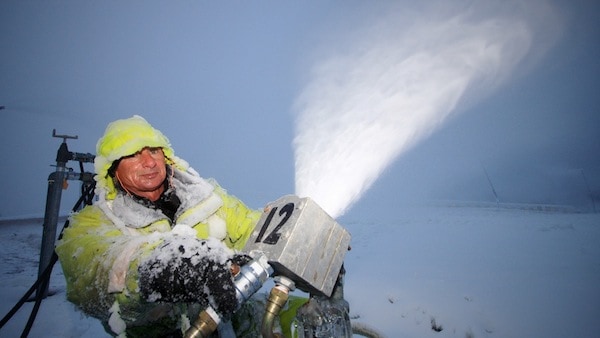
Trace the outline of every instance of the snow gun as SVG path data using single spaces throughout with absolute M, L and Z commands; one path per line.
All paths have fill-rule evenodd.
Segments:
M 238 308 L 263 286 L 271 276 L 275 284 L 269 294 L 261 327 L 261 334 L 265 338 L 282 336 L 273 332 L 273 322 L 288 300 L 289 292 L 297 288 L 310 294 L 308 302 L 298 309 L 297 315 L 298 323 L 297 333 L 299 337 L 307 338 L 318 337 L 352 337 L 352 329 L 349 317 L 349 305 L 343 298 L 343 262 L 345 254 L 349 250 L 350 234 L 312 200 L 291 195 L 287 195 L 267 205 L 244 250 L 253 259 L 247 264 L 242 266 L 234 281 L 238 303 Z M 221 320 L 218 314 L 210 307 L 201 313 L 185 334 L 185 338 L 196 338 L 207 337 L 216 330 Z

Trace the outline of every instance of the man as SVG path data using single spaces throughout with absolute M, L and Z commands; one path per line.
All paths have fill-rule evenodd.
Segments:
M 111 122 L 98 142 L 94 164 L 97 201 L 71 216 L 70 222 L 56 248 L 67 282 L 67 298 L 86 313 L 101 320 L 107 331 L 114 336 L 129 337 L 159 337 L 180 336 L 195 319 L 200 311 L 210 305 L 219 314 L 228 319 L 237 306 L 231 270 L 233 264 L 244 264 L 247 257 L 236 253 L 244 247 L 261 214 L 259 210 L 251 210 L 235 197 L 230 195 L 214 181 L 203 179 L 184 161 L 175 156 L 168 139 L 140 116 Z

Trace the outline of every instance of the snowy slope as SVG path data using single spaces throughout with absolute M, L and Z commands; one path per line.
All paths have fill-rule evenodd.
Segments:
M 600 314 L 600 246 L 600 215 L 535 212 L 522 210 L 460 208 L 425 208 L 399 211 L 396 221 L 347 224 L 354 236 L 353 248 L 347 260 L 348 276 L 346 297 L 353 306 L 352 312 L 366 322 L 380 328 L 392 337 L 598 337 L 597 329 L 594 324 Z M 439 332 L 432 330 L 432 321 L 443 329 Z
M 352 319 L 376 328 L 389 337 L 598 337 L 596 321 L 600 312 L 600 214 L 569 213 L 496 208 L 452 207 L 400 208 L 393 219 L 377 219 L 370 215 L 342 224 L 353 234 L 352 247 L 346 258 L 346 299 L 350 302 Z M 35 280 L 43 222 L 33 221 L 0 222 L 0 253 L 4 259 L 0 269 L 1 296 L 0 313 L 3 317 Z M 95 320 L 84 317 L 65 301 L 65 286 L 61 270 L 58 265 L 53 272 L 50 289 L 55 294 L 44 300 L 29 337 L 106 337 L 101 325 Z M 19 337 L 33 303 L 28 303 L 0 332 L 0 337 Z

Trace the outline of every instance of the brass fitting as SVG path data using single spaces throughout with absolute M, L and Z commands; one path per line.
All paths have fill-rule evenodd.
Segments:
M 205 310 L 200 313 L 200 314 L 196 320 L 191 326 L 185 333 L 184 338 L 202 338 L 209 337 L 217 328 L 218 324 L 208 312 Z
M 261 331 L 263 338 L 283 338 L 283 336 L 279 334 L 273 333 L 273 329 L 274 321 L 283 307 L 287 301 L 289 296 L 289 290 L 286 286 L 277 285 L 272 288 L 266 305 L 265 313 L 262 324 Z

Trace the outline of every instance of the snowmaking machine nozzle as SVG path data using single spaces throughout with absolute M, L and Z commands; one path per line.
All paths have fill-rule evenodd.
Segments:
M 348 231 L 341 226 L 310 198 L 302 198 L 292 195 L 288 195 L 268 204 L 255 229 L 244 248 L 245 252 L 256 251 L 263 252 L 274 270 L 275 275 L 282 275 L 294 281 L 297 288 L 305 292 L 329 297 L 332 293 L 342 266 L 345 255 L 348 250 L 351 237 Z

